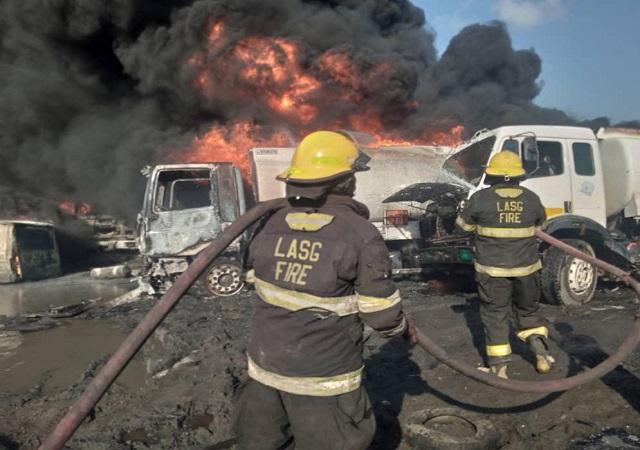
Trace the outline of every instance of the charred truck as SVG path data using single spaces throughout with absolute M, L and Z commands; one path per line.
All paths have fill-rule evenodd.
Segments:
M 230 224 L 239 218 L 247 209 L 245 193 L 241 171 L 230 163 L 193 163 L 183 164 L 159 165 L 142 171 L 148 178 L 142 210 L 138 216 L 141 253 L 145 259 L 140 281 L 141 286 L 149 293 L 163 293 L 198 254 Z M 242 269 L 242 257 L 246 236 L 241 236 L 228 247 L 222 257 L 217 259 L 202 275 L 202 282 L 212 294 L 220 296 L 233 295 L 243 288 Z
M 254 148 L 249 151 L 249 180 L 243 179 L 242 170 L 229 162 L 161 165 L 146 169 L 143 173 L 148 178 L 142 211 L 139 215 L 140 250 L 145 259 L 145 266 L 140 282 L 147 291 L 161 293 L 185 270 L 194 257 L 254 203 L 285 196 L 285 184 L 276 180 L 276 176 L 288 167 L 294 151 L 294 147 Z M 395 274 L 420 272 L 420 252 L 423 242 L 419 225 L 425 212 L 421 202 L 382 203 L 385 198 L 400 187 L 427 180 L 435 180 L 438 176 L 438 169 L 452 148 L 429 146 L 400 146 L 366 149 L 370 158 L 371 171 L 359 173 L 357 179 L 356 199 L 367 205 L 371 214 L 370 219 L 380 231 L 388 244 Z M 244 253 L 250 232 L 238 238 L 203 274 L 201 280 L 210 293 L 217 296 L 231 296 L 243 288 Z
M 445 161 L 438 181 L 451 185 L 453 194 L 462 202 L 475 191 L 484 187 L 484 169 L 493 155 L 503 150 L 513 151 L 521 157 L 528 178 L 521 184 L 538 194 L 546 210 L 548 218 L 542 230 L 590 255 L 631 271 L 637 270 L 640 263 L 640 130 L 628 129 L 602 128 L 596 133 L 587 128 L 556 126 L 506 126 L 491 130 L 481 130 L 470 141 L 459 144 Z M 598 273 L 595 267 L 556 248 L 541 242 L 540 247 L 543 263 L 541 274 L 543 296 L 548 302 L 556 304 L 578 305 L 589 301 L 595 291 Z M 437 202 L 428 209 L 424 228 L 426 244 L 421 253 L 421 262 L 424 268 L 472 263 L 473 244 L 470 236 L 462 234 L 452 226 L 457 214 L 451 214 L 450 203 L 440 207 Z

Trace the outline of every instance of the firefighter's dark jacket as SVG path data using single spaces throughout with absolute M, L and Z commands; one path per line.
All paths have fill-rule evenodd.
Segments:
M 474 231 L 476 235 L 475 244 L 475 268 L 477 272 L 488 274 L 495 277 L 510 277 L 525 276 L 538 271 L 541 267 L 535 230 L 541 226 L 546 219 L 545 210 L 538 196 L 527 188 L 514 184 L 497 184 L 472 194 L 467 205 L 461 212 L 456 221 L 459 227 L 466 231 Z
M 253 315 L 248 350 L 249 376 L 262 383 L 284 391 L 300 395 L 329 396 L 349 392 L 360 387 L 363 366 L 363 322 L 389 337 L 404 333 L 406 326 L 399 293 L 391 278 L 391 264 L 384 241 L 379 232 L 363 215 L 368 215 L 366 207 L 347 196 L 329 195 L 325 203 L 317 207 L 285 207 L 270 217 L 251 241 L 248 261 L 259 298 Z

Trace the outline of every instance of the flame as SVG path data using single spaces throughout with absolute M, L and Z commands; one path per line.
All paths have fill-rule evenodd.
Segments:
M 221 20 L 217 20 L 211 25 L 209 30 L 207 43 L 216 43 L 219 45 L 221 41 L 224 37 L 224 24 Z
M 447 131 L 434 132 L 430 133 L 430 137 L 434 145 L 450 146 L 454 146 L 464 141 L 463 140 L 464 126 L 458 125 L 453 127 Z
M 350 58 L 345 49 L 331 49 L 319 57 L 317 65 L 319 69 L 326 73 L 329 78 L 342 85 L 350 88 L 355 91 L 360 85 L 357 77 L 358 71 L 354 63 Z M 359 95 L 354 95 L 354 101 L 359 101 Z
M 19 255 L 15 255 L 14 258 L 14 264 L 15 272 L 18 277 L 21 277 L 22 275 L 22 270 L 21 263 Z
M 190 148 L 171 154 L 170 159 L 174 162 L 231 162 L 242 170 L 244 178 L 249 180 L 249 171 L 248 150 L 253 147 L 292 146 L 291 137 L 283 130 L 257 126 L 251 121 L 235 122 L 229 126 L 214 126 L 203 136 L 195 138 Z
M 232 162 L 241 168 L 248 180 L 248 150 L 253 147 L 270 146 L 291 146 L 309 132 L 320 129 L 347 129 L 369 133 L 377 139 L 380 145 L 453 145 L 459 143 L 464 130 L 462 126 L 454 126 L 448 129 L 426 125 L 419 136 L 405 137 L 401 131 L 388 126 L 389 114 L 382 105 L 366 106 L 374 91 L 393 84 L 393 61 L 359 63 L 354 60 L 348 47 L 344 46 L 328 50 L 311 61 L 306 48 L 301 42 L 281 37 L 249 36 L 234 42 L 223 19 L 216 19 L 209 24 L 204 45 L 187 59 L 187 69 L 193 73 L 193 86 L 205 102 L 223 98 L 229 105 L 238 105 L 245 110 L 268 111 L 270 123 L 280 123 L 291 131 L 293 139 L 282 131 L 260 125 L 264 118 L 247 118 L 251 113 L 243 112 L 235 118 L 221 120 L 202 135 L 196 137 L 190 146 L 172 155 L 171 159 L 177 162 Z M 418 109 L 417 101 L 408 98 L 404 103 L 400 101 L 392 106 L 399 117 L 407 117 Z M 234 112 L 221 111 L 221 115 L 234 116 Z
M 57 207 L 58 211 L 61 216 L 72 216 L 85 215 L 90 213 L 92 209 L 91 205 L 87 203 L 78 203 L 74 201 L 70 200 L 64 200 L 59 202 Z
M 92 210 L 92 208 L 90 204 L 86 203 L 82 203 L 78 205 L 78 209 L 77 210 L 79 215 L 84 215 L 89 214 Z
M 72 216 L 76 214 L 76 206 L 75 202 L 68 200 L 67 200 L 60 202 L 58 205 L 58 210 L 61 215 Z
M 242 68 L 239 73 L 240 78 L 248 85 L 261 89 L 264 99 L 271 109 L 289 117 L 291 121 L 301 123 L 308 121 L 317 115 L 317 106 L 308 101 L 307 96 L 320 88 L 322 84 L 311 75 L 299 72 L 301 49 L 299 44 L 276 38 L 268 40 L 263 38 L 252 37 L 239 42 L 230 55 L 241 62 Z

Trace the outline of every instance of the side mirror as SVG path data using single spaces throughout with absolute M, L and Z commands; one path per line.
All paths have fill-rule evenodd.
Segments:
M 539 155 L 537 144 L 535 137 L 530 136 L 526 136 L 523 141 L 523 157 L 525 161 L 538 161 Z

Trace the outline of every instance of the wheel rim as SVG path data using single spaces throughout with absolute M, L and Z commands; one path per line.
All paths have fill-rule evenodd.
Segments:
M 236 266 L 229 264 L 223 264 L 213 267 L 209 272 L 206 279 L 209 290 L 216 295 L 223 296 L 233 295 L 240 290 L 243 284 L 240 274 L 240 269 Z
M 573 258 L 569 267 L 568 278 L 569 288 L 577 295 L 583 294 L 591 288 L 594 278 L 594 269 L 592 265 L 584 261 L 577 258 Z

